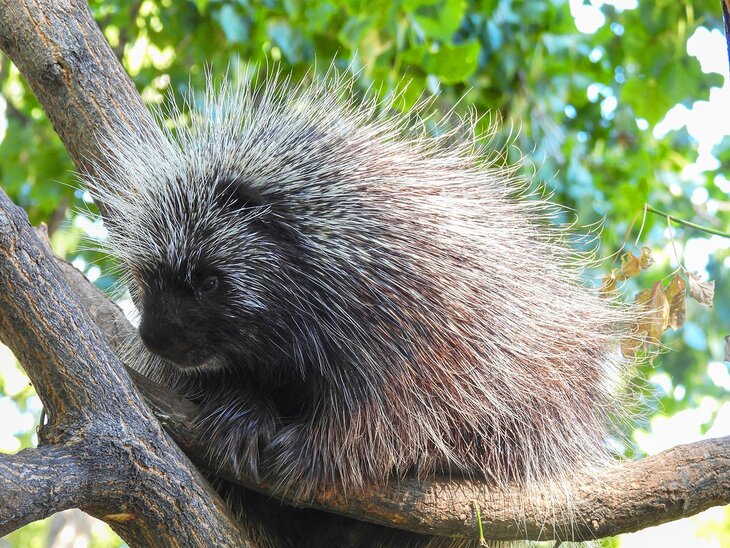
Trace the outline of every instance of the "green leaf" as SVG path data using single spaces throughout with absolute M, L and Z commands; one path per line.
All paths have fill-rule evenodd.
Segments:
M 637 116 L 646 119 L 652 126 L 661 120 L 674 103 L 666 96 L 663 89 L 654 78 L 636 78 L 627 82 L 623 87 L 621 93 L 620 100 L 632 107 Z
M 478 57 L 481 48 L 479 42 L 472 42 L 467 44 L 455 46 L 442 45 L 437 52 L 427 54 L 424 66 L 426 71 L 436 76 L 444 83 L 451 84 L 466 81 L 475 71 L 478 65 Z
M 358 46 L 363 39 L 373 28 L 376 20 L 374 16 L 355 16 L 348 19 L 338 34 L 338 37 L 341 43 L 353 49 L 358 49 Z
M 402 7 L 406 12 L 410 12 L 413 19 L 424 33 L 425 37 L 447 42 L 452 42 L 454 34 L 458 30 L 466 9 L 466 3 L 462 0 L 452 0 L 430 1 L 424 2 L 411 0 L 403 3 Z
M 288 62 L 292 64 L 297 64 L 310 57 L 311 46 L 304 37 L 300 29 L 295 29 L 287 22 L 283 20 L 272 21 L 268 26 L 268 33 L 272 40 L 282 51 Z
M 194 0 L 195 5 L 197 8 L 199 12 L 203 13 L 209 4 L 211 0 Z

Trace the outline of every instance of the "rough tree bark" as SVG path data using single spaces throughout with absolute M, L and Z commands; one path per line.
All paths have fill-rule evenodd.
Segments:
M 0 458 L 0 534 L 61 509 L 77 506 L 110 523 L 130 544 L 160 544 L 241 545 L 247 542 L 220 502 L 159 427 L 160 423 L 197 465 L 259 491 L 271 493 L 271 487 L 234 474 L 221 463 L 209 461 L 191 425 L 196 406 L 128 370 L 159 422 L 150 414 L 107 342 L 114 348 L 134 333 L 120 312 L 68 265 L 60 264 L 65 280 L 18 210 L 0 196 L 0 338 L 11 346 L 33 380 L 51 420 L 41 430 L 41 447 Z M 377 486 L 347 498 L 335 491 L 321 493 L 307 505 L 419 532 L 475 537 L 477 530 L 474 509 L 478 505 L 487 537 L 497 540 L 528 539 L 582 540 L 629 532 L 696 513 L 711 506 L 730 502 L 730 437 L 676 448 L 642 461 L 619 465 L 598 475 L 577 476 L 566 486 L 564 498 L 536 489 L 495 494 L 477 482 L 436 480 Z M 82 0 L 0 0 L 0 48 L 12 59 L 38 97 L 80 171 L 90 171 L 89 157 L 103 162 L 107 152 L 98 144 L 123 125 L 159 139 L 159 131 Z M 94 326 L 77 301 L 80 296 L 98 327 Z M 299 505 L 288 493 L 272 493 Z
M 48 420 L 39 430 L 39 448 L 0 458 L 0 535 L 59 510 L 77 506 L 110 524 L 121 536 L 135 545 L 177 546 L 192 543 L 199 545 L 250 545 L 248 537 L 206 481 L 168 436 L 143 401 L 123 366 L 63 278 L 47 247 L 36 236 L 23 210 L 15 206 L 0 191 L 0 339 L 8 345 L 22 363 L 44 405 Z

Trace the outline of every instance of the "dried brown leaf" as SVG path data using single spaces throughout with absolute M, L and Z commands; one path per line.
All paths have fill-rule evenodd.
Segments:
M 713 305 L 715 281 L 711 280 L 706 282 L 701 281 L 700 276 L 695 273 L 689 273 L 689 293 L 692 298 L 701 304 L 711 307 Z
M 658 344 L 663 334 L 669 327 L 670 307 L 661 281 L 657 281 L 651 289 L 646 289 L 638 293 L 636 297 L 636 301 L 647 313 L 643 316 L 639 322 L 638 332 L 644 335 L 646 342 L 650 344 Z
M 600 291 L 603 295 L 609 294 L 616 289 L 616 285 L 619 279 L 620 272 L 619 269 L 613 269 L 610 273 L 603 277 L 601 286 Z
M 686 317 L 686 282 L 680 275 L 676 275 L 667 286 L 665 293 L 669 306 L 669 326 L 676 330 L 680 328 L 685 323 Z
M 624 253 L 621 257 L 621 268 L 613 270 L 603 278 L 600 292 L 605 295 L 613 292 L 616 288 L 617 283 L 637 276 L 641 271 L 646 269 L 654 263 L 650 249 L 642 246 L 639 258 L 630 252 Z
M 640 336 L 633 336 L 622 339 L 620 346 L 621 352 L 623 356 L 629 360 L 635 358 L 637 353 L 642 346 L 643 342 Z
M 654 260 L 652 256 L 652 252 L 650 248 L 646 247 L 642 247 L 640 253 L 639 260 L 640 267 L 643 271 L 647 269 L 654 264 Z
M 631 278 L 638 275 L 640 273 L 641 269 L 639 258 L 634 255 L 630 252 L 622 254 L 621 261 L 621 279 L 624 280 Z

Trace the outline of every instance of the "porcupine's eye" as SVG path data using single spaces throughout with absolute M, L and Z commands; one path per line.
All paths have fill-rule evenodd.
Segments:
M 218 287 L 219 283 L 219 278 L 214 275 L 210 275 L 203 279 L 198 288 L 201 293 L 205 293 L 210 292 L 214 290 Z

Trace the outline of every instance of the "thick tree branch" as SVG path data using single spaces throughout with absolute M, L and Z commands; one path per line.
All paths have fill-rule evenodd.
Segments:
M 30 522 L 44 518 L 54 513 L 81 505 L 83 498 L 82 494 L 86 488 L 88 475 L 79 461 L 76 452 L 66 447 L 46 446 L 35 449 L 27 449 L 13 455 L 0 455 L 0 529 L 0 537 Z
M 478 501 L 487 537 L 497 539 L 534 538 L 594 538 L 638 529 L 692 514 L 710 506 L 730 502 L 730 438 L 681 447 L 640 462 L 625 464 L 597 475 L 575 476 L 564 487 L 566 497 L 550 497 L 538 487 L 528 492 L 496 493 L 477 483 L 464 481 L 402 482 L 347 498 L 336 492 L 320 493 L 313 506 L 420 532 L 474 536 L 476 531 L 472 500 Z M 14 61 L 33 88 L 80 170 L 87 170 L 90 156 L 104 162 L 106 152 L 98 145 L 124 125 L 158 139 L 158 131 L 93 20 L 84 2 L 77 0 L 0 0 L 0 47 Z M 25 339 L 16 345 L 22 361 L 30 367 L 29 358 L 41 359 L 38 368 L 63 369 L 65 359 L 77 360 L 77 339 L 84 336 L 85 320 L 77 320 L 74 298 L 46 264 L 48 256 L 25 248 L 26 241 L 7 252 L 7 257 L 17 256 L 29 270 L 19 275 L 10 297 L 0 299 L 0 311 L 10 310 L 29 327 L 15 328 L 14 320 L 0 321 L 2 336 Z M 189 425 L 196 410 L 192 404 L 136 376 L 139 386 L 171 434 L 196 462 L 218 471 L 220 463 L 206 462 L 204 448 Z M 108 397 L 120 387 L 136 409 L 141 408 L 114 358 L 101 351 L 98 355 L 89 352 L 83 357 L 103 371 L 110 367 L 114 376 L 101 392 L 91 392 L 79 383 L 65 394 L 74 402 Z M 37 386 L 56 426 L 68 410 L 65 398 L 54 397 L 53 383 L 65 378 L 54 372 L 36 372 Z M 58 291 L 54 323 L 46 320 L 38 291 Z M 111 322 L 100 322 L 112 341 L 131 328 L 113 314 Z M 165 462 L 153 462 L 144 473 L 159 476 L 158 490 L 163 488 L 161 479 L 169 470 Z M 156 437 L 164 438 L 152 421 L 148 431 L 127 433 L 148 441 Z M 266 492 L 269 487 L 238 477 L 240 483 Z M 115 416 L 115 402 L 106 404 L 106 420 Z M 114 312 L 106 302 L 91 314 Z M 46 278 L 41 290 L 34 284 L 39 276 Z M 59 329 L 55 321 L 64 322 L 66 333 Z M 58 342 L 58 346 L 46 344 L 41 339 Z M 24 303 L 19 310 L 12 300 Z M 284 492 L 276 495 L 292 501 Z M 9 286 L 0 278 L 3 291 Z M 223 476 L 234 477 L 223 468 Z M 174 474 L 165 481 L 177 481 Z M 95 418 L 96 411 L 84 415 Z M 105 345 L 95 338 L 93 344 Z M 0 245 L 7 251 L 5 240 Z
M 248 545 L 247 537 L 214 491 L 175 444 L 171 441 L 142 400 L 122 365 L 64 280 L 51 255 L 30 226 L 24 211 L 12 204 L 4 193 L 0 192 L 0 339 L 11 348 L 23 365 L 48 413 L 49 421 L 39 432 L 40 443 L 58 446 L 4 458 L 0 472 L 5 474 L 0 484 L 6 487 L 21 478 L 35 475 L 34 469 L 12 470 L 14 464 L 40 464 L 38 486 L 46 490 L 26 490 L 16 486 L 0 493 L 0 500 L 13 500 L 0 508 L 0 531 L 74 504 L 111 524 L 130 544 L 172 546 L 191 540 L 196 545 Z M 79 479 L 77 488 L 72 488 L 65 479 L 56 479 L 60 489 L 53 488 L 47 476 L 53 467 L 50 460 L 53 455 L 59 456 L 61 471 L 73 469 L 72 477 Z
M 124 71 L 94 20 L 85 1 L 77 0 L 0 0 L 0 47 L 15 64 L 26 79 L 45 110 L 79 170 L 85 172 L 93 169 L 91 160 L 105 161 L 106 151 L 99 145 L 107 141 L 103 138 L 125 126 L 140 132 L 149 132 L 150 138 L 156 138 L 159 133 L 134 86 Z

